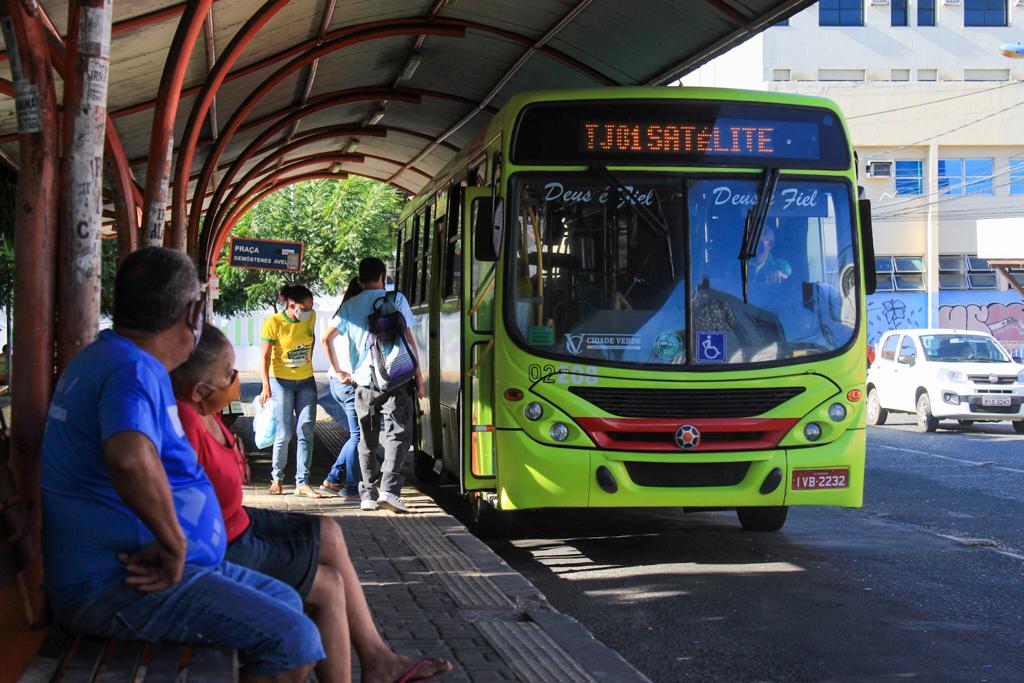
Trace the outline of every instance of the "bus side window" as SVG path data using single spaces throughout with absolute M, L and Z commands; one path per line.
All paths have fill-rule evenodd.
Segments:
M 474 329 L 479 332 L 490 332 L 493 327 L 493 304 L 497 262 L 487 262 L 479 261 L 474 256 L 471 260 L 470 280 L 472 324 Z M 471 226 L 476 224 L 477 214 L 480 210 L 482 197 L 473 201 L 471 208 Z M 484 206 L 490 206 L 490 202 L 484 202 Z
M 417 303 L 426 303 L 429 299 L 429 277 L 431 262 L 431 221 L 432 205 L 428 204 L 423 214 L 420 215 L 421 235 L 420 262 L 419 285 L 417 291 Z
M 462 273 L 462 247 L 461 224 L 462 213 L 461 202 L 461 187 L 456 184 L 449 189 L 448 204 L 446 244 L 446 264 L 444 285 L 442 295 L 443 300 L 457 299 L 461 293 Z
M 404 288 L 404 284 L 402 279 L 403 255 L 404 237 L 407 231 L 407 226 L 404 224 L 399 227 L 397 235 L 395 257 L 394 280 L 396 290 L 401 292 Z

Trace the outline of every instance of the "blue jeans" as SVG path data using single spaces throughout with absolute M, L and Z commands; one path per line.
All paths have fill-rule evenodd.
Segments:
M 281 379 L 271 376 L 270 381 L 277 425 L 272 458 L 272 480 L 282 481 L 288 457 L 288 448 L 293 434 L 297 433 L 298 439 L 296 453 L 296 486 L 306 484 L 311 462 L 317 401 L 317 386 L 313 377 L 302 380 L 291 380 Z
M 224 561 L 218 568 L 186 564 L 181 582 L 163 591 L 145 594 L 121 581 L 77 606 L 57 614 L 57 620 L 74 632 L 106 638 L 234 647 L 238 650 L 244 675 L 273 676 L 321 660 L 324 655 L 317 626 L 303 613 L 301 598 L 294 590 L 278 580 Z
M 332 395 L 345 411 L 349 435 L 348 439 L 343 445 L 331 470 L 327 477 L 328 481 L 334 484 L 340 483 L 342 467 L 345 471 L 346 483 L 343 494 L 347 496 L 359 496 L 358 486 L 361 476 L 357 449 L 360 437 L 360 428 L 355 409 L 355 386 L 350 384 L 343 384 L 338 378 L 331 376 L 330 381 L 330 390 Z

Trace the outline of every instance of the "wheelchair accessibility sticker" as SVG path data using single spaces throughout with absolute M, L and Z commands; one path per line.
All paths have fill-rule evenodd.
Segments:
M 696 358 L 697 362 L 725 362 L 727 351 L 727 334 L 724 332 L 703 332 L 697 331 L 697 353 Z

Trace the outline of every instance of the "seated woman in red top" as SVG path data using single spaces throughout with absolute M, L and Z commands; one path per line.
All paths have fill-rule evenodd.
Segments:
M 248 471 L 243 453 L 220 419 L 220 411 L 241 394 L 232 345 L 220 330 L 207 323 L 192 357 L 171 374 L 182 425 L 213 485 L 220 504 L 228 536 L 227 560 L 278 579 L 295 588 L 301 594 L 309 614 L 319 628 L 326 656 L 315 668 L 317 679 L 323 683 L 351 680 L 351 646 L 355 647 L 361 666 L 363 681 L 417 681 L 435 677 L 452 670 L 449 661 L 438 659 L 413 660 L 392 652 L 377 631 L 338 523 L 321 524 L 321 517 L 242 506 L 242 485 Z

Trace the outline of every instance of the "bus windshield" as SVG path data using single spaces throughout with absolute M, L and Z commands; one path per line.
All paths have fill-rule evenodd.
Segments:
M 758 177 L 615 172 L 616 185 L 597 172 L 518 174 L 512 185 L 513 209 L 508 321 L 519 342 L 543 354 L 590 362 L 637 365 L 731 365 L 785 361 L 828 353 L 844 347 L 853 337 L 857 320 L 853 227 L 848 183 L 827 179 L 779 179 L 754 256 L 748 262 L 748 294 L 744 299 L 740 254 L 747 212 L 757 199 Z

